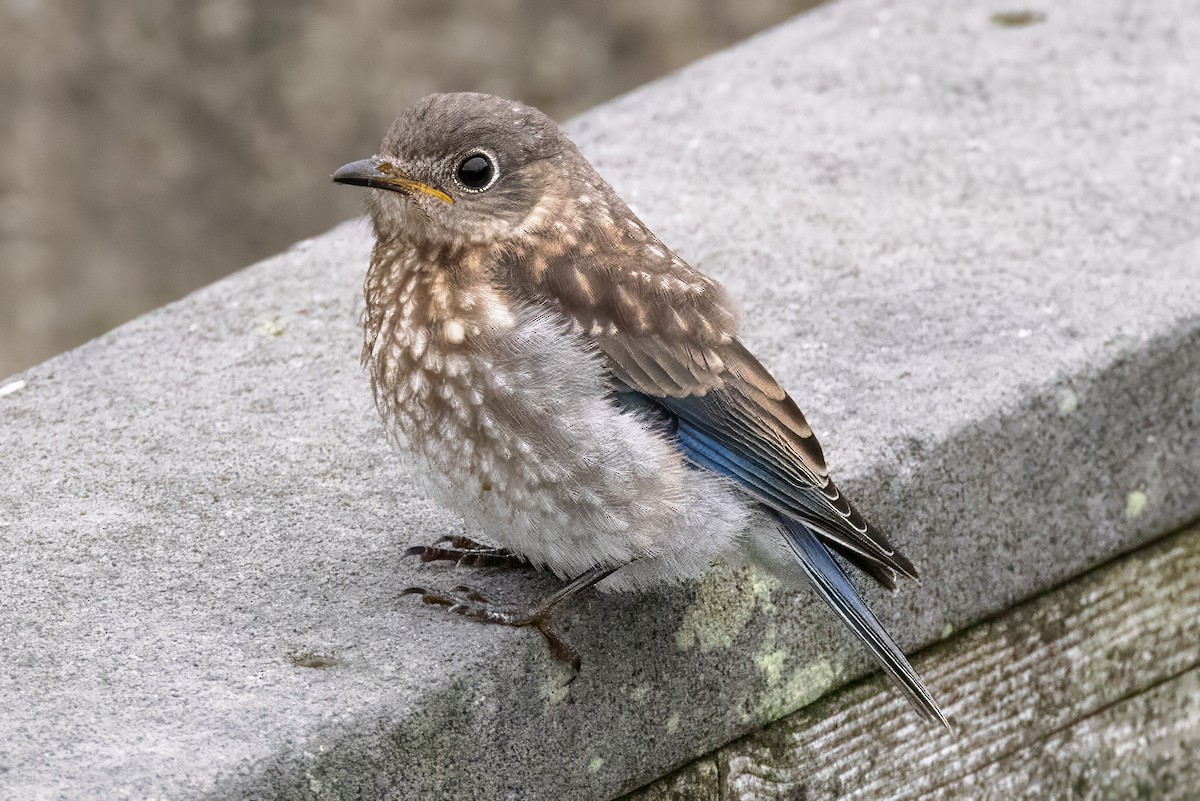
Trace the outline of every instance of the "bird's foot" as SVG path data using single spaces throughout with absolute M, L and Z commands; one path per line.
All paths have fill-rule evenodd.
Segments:
M 421 562 L 444 561 L 452 561 L 459 565 L 471 567 L 488 567 L 507 568 L 530 567 L 531 563 L 523 557 L 506 549 L 492 547 L 483 545 L 463 536 L 444 536 L 428 546 L 414 546 L 407 549 L 406 554 L 418 556 Z M 449 547 L 441 547 L 444 543 Z
M 450 611 L 479 622 L 518 628 L 531 627 L 537 629 L 546 641 L 552 656 L 570 667 L 572 674 L 568 682 L 573 681 L 581 666 L 581 659 L 577 651 L 563 639 L 553 626 L 549 618 L 549 610 L 543 605 L 535 605 L 491 602 L 483 595 L 471 587 L 460 585 L 447 592 L 439 592 L 420 587 L 408 587 L 403 594 L 419 594 L 423 603 L 445 607 Z

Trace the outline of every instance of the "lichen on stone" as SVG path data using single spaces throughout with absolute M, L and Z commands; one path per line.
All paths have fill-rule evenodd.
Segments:
M 721 566 L 709 571 L 700 579 L 695 599 L 685 612 L 682 623 L 676 634 L 676 644 L 681 649 L 697 648 L 702 652 L 731 647 L 738 636 L 749 623 L 758 607 L 769 605 L 772 591 L 778 586 L 777 580 L 748 566 L 729 567 Z
M 761 721 L 774 720 L 813 702 L 831 690 L 836 682 L 839 668 L 828 659 L 820 659 L 797 668 L 784 677 L 786 657 L 781 655 L 777 664 L 772 666 L 775 683 L 768 681 L 767 685 L 752 701 L 752 718 Z
M 1136 519 L 1142 515 L 1148 503 L 1148 497 L 1146 493 L 1140 490 L 1136 490 L 1128 493 L 1125 511 L 1125 515 L 1126 519 L 1131 521 Z
M 1069 387 L 1065 387 L 1059 390 L 1058 397 L 1058 411 L 1060 415 L 1065 417 L 1071 415 L 1078 409 L 1079 401 L 1077 393 Z

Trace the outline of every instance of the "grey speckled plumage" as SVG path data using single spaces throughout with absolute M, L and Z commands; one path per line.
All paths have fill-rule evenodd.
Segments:
M 559 653 L 572 653 L 547 626 L 552 605 L 594 583 L 607 590 L 632 590 L 695 576 L 720 557 L 752 559 L 785 576 L 804 574 L 869 648 L 927 719 L 945 720 L 905 658 L 861 600 L 827 546 L 890 588 L 898 576 L 917 577 L 913 565 L 859 514 L 831 480 L 820 446 L 796 404 L 737 338 L 740 314 L 722 286 L 685 263 L 643 225 L 551 120 L 533 108 L 484 94 L 428 96 L 397 119 L 375 157 L 339 168 L 333 180 L 365 187 L 377 241 L 366 278 L 363 357 L 386 428 L 444 504 L 462 514 L 473 531 L 511 556 L 575 581 L 544 606 L 518 613 L 472 593 L 422 595 L 482 621 L 538 626 Z

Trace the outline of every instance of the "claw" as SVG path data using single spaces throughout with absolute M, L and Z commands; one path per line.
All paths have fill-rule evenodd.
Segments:
M 468 600 L 484 604 L 488 604 L 488 599 L 481 593 L 477 590 L 467 585 L 459 585 L 452 588 L 451 592 L 464 595 Z
M 443 606 L 450 612 L 481 622 L 520 628 L 531 627 L 539 631 L 547 643 L 552 656 L 571 669 L 571 682 L 580 671 L 581 660 L 577 651 L 563 640 L 550 623 L 544 611 L 534 607 L 518 605 L 493 604 L 482 594 L 468 585 L 458 585 L 443 594 L 420 587 L 407 587 L 402 594 L 420 594 L 423 604 Z
M 466 537 L 447 535 L 436 540 L 431 546 L 411 546 L 405 550 L 404 556 L 418 556 L 421 562 L 450 561 L 469 567 L 529 567 L 530 563 L 524 558 L 505 549 L 484 546 Z M 441 547 L 444 543 L 450 547 Z
M 405 550 L 403 556 L 417 556 L 421 561 L 425 561 L 425 554 L 432 552 L 432 549 L 425 546 L 411 546 Z
M 443 595 L 417 587 L 408 587 L 403 594 L 421 593 L 422 603 L 445 606 L 450 611 L 477 621 L 519 628 L 532 626 L 542 634 L 553 657 L 569 666 L 571 673 L 570 684 L 580 672 L 582 662 L 579 653 L 562 638 L 551 622 L 551 611 L 567 599 L 597 583 L 613 572 L 616 568 L 596 567 L 577 577 L 537 605 L 492 604 L 479 592 L 466 585 L 460 585 Z

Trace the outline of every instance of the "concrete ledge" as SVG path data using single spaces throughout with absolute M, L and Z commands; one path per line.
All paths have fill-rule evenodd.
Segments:
M 1200 764 L 1194 759 L 1200 735 L 1200 527 L 1155 542 L 921 653 L 914 662 L 924 674 L 954 688 L 956 735 L 916 736 L 904 724 L 903 699 L 896 698 L 882 677 L 874 677 L 840 691 L 734 743 L 633 795 L 628 801 L 754 801 L 764 799 L 906 801 L 972 798 L 1123 798 L 1194 799 L 1200 791 Z
M 454 530 L 455 522 L 422 500 L 387 449 L 357 364 L 356 306 L 369 243 L 365 226 L 352 222 L 24 374 L 0 400 L 0 792 L 10 798 L 605 798 L 640 785 L 865 673 L 867 659 L 808 592 L 782 594 L 761 577 L 716 571 L 695 587 L 656 599 L 598 598 L 575 610 L 569 635 L 585 656 L 585 673 L 568 688 L 534 636 L 452 621 L 397 596 L 418 574 L 402 548 Z M 803 17 L 578 119 L 571 127 L 586 151 L 663 238 L 745 300 L 747 341 L 804 406 L 844 486 L 922 567 L 924 585 L 871 601 L 904 646 L 925 644 L 1200 516 L 1200 319 L 1199 122 L 1200 22 L 1180 0 L 1132 13 L 1116 0 L 1058 3 L 1042 23 L 1016 29 L 994 23 L 990 4 L 942 1 L 918 6 L 847 0 Z M 545 592 L 551 578 L 473 575 L 499 596 Z M 436 568 L 422 582 L 462 580 Z M 954 686 L 934 681 L 935 692 L 954 700 Z

